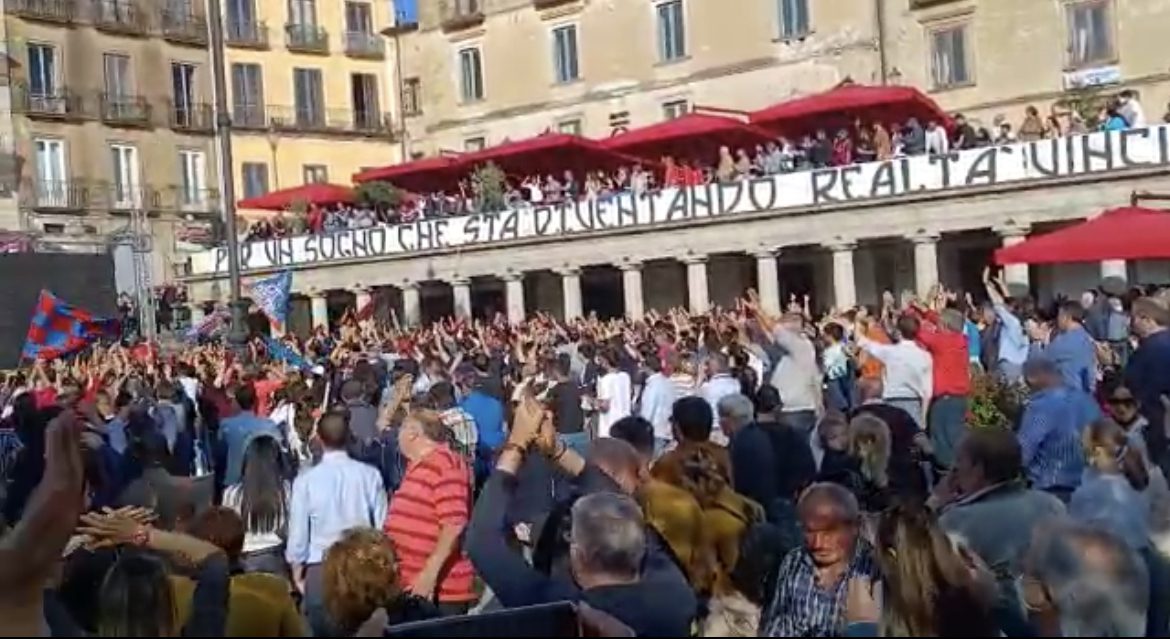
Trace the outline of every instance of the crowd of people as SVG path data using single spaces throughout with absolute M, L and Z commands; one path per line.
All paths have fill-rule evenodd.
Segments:
M 1046 308 L 1012 296 L 989 272 L 979 298 L 939 288 L 926 298 L 814 315 L 794 298 L 779 315 L 766 312 L 752 291 L 734 307 L 694 316 L 678 309 L 635 319 L 558 321 L 542 313 L 514 326 L 499 318 L 406 328 L 350 317 L 305 339 L 259 337 L 240 351 L 213 341 L 179 348 L 106 346 L 8 373 L 0 395 L 0 486 L 6 532 L 0 540 L 0 627 L 11 636 L 395 636 L 451 636 L 451 622 L 493 637 L 499 615 L 550 614 L 546 605 L 566 602 L 594 636 L 1166 636 L 1170 536 L 1166 406 L 1170 404 L 1170 295 L 1104 282 L 1100 289 Z M 976 418 L 1007 388 L 1026 397 L 990 422 Z
M 307 207 L 304 212 L 287 212 L 270 219 L 257 220 L 246 230 L 245 241 L 264 240 L 307 233 L 325 233 L 434 218 L 573 201 L 604 200 L 621 193 L 647 193 L 663 187 L 679 187 L 718 183 L 916 155 L 942 155 L 951 151 L 1084 134 L 1096 130 L 1120 130 L 1147 126 L 1147 119 L 1135 92 L 1126 89 L 1104 101 L 1089 121 L 1076 109 L 1053 105 L 1046 117 L 1034 106 L 1027 106 L 1020 124 L 1014 127 L 1004 114 L 996 116 L 989 126 L 956 112 L 949 123 L 936 120 L 921 122 L 916 118 L 892 123 L 855 121 L 851 127 L 833 131 L 821 129 L 793 140 L 780 135 L 774 140 L 748 148 L 719 147 L 718 157 L 663 157 L 658 168 L 635 164 L 610 171 L 586 171 L 583 175 L 567 170 L 558 175 L 506 176 L 499 190 L 483 188 L 476 179 L 462 179 L 449 191 L 407 195 L 397 207 L 378 208 L 346 204 Z

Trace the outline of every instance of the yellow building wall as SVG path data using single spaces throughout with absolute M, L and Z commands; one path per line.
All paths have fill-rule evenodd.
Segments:
M 289 20 L 287 0 L 256 0 L 257 19 L 267 23 L 270 48 L 264 51 L 229 47 L 227 51 L 229 105 L 231 102 L 231 64 L 236 63 L 255 63 L 261 65 L 266 108 L 290 111 L 295 104 L 293 78 L 295 68 L 320 68 L 324 89 L 326 113 L 353 110 L 350 79 L 352 73 L 368 73 L 378 77 L 379 110 L 387 114 L 392 113 L 394 88 L 390 73 L 392 47 L 387 43 L 385 60 L 356 59 L 346 55 L 344 45 L 345 21 L 345 3 L 337 0 L 316 0 L 317 24 L 328 32 L 329 55 L 290 52 L 285 45 L 285 25 Z M 273 134 L 260 131 L 237 131 L 233 136 L 234 166 L 232 170 L 238 200 L 243 197 L 242 166 L 245 162 L 268 164 L 270 190 L 300 186 L 303 182 L 303 167 L 310 164 L 327 166 L 329 182 L 349 184 L 352 175 L 365 167 L 383 166 L 398 161 L 399 147 L 389 134 L 379 138 L 370 138 L 357 135 L 329 135 L 290 133 Z M 371 8 L 373 31 L 377 33 L 391 24 L 390 5 L 383 0 L 366 0 Z M 391 123 L 391 131 L 398 126 Z

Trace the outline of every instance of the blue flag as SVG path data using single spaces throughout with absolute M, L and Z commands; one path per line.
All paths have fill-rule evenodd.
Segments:
M 281 330 L 285 330 L 286 326 L 291 289 L 292 271 L 285 271 L 278 274 L 262 280 L 256 281 L 252 286 L 252 299 L 260 309 L 268 318 L 273 326 Z
M 54 359 L 79 350 L 102 338 L 116 339 L 120 333 L 120 324 L 117 319 L 97 317 L 83 309 L 70 305 L 46 290 L 42 290 L 28 330 L 27 338 L 21 356 L 30 359 Z
M 283 362 L 298 369 L 303 370 L 307 369 L 311 367 L 310 363 L 301 355 L 296 352 L 289 346 L 268 336 L 264 336 L 263 338 L 267 351 L 272 358 Z

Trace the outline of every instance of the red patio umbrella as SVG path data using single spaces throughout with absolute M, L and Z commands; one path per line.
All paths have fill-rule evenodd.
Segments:
M 913 87 L 897 86 L 876 86 L 853 84 L 844 84 L 831 90 L 782 102 L 751 114 L 749 121 L 753 124 L 789 134 L 807 133 L 822 128 L 827 130 L 851 126 L 858 117 L 865 123 L 880 122 L 887 125 L 894 122 L 902 123 L 912 116 L 924 125 L 931 119 L 949 126 L 949 117 L 932 99 Z
M 579 176 L 587 171 L 604 170 L 613 170 L 623 165 L 645 163 L 639 158 L 608 149 L 599 142 L 574 135 L 558 133 L 547 133 L 531 138 L 502 144 L 462 156 L 464 173 L 479 165 L 490 162 L 494 163 L 509 175 L 533 175 L 558 174 L 569 169 Z
M 1084 222 L 1025 240 L 1019 244 L 999 249 L 995 253 L 995 261 L 1000 265 L 1018 263 L 1034 264 L 1053 263 L 1090 262 L 1116 260 L 1170 259 L 1170 211 L 1133 207 L 1124 207 L 1110 210 Z
M 372 181 L 386 181 L 409 191 L 418 193 L 450 190 L 459 179 L 461 168 L 461 156 L 441 155 L 368 170 L 354 175 L 352 179 L 356 183 Z
M 352 188 L 345 186 L 326 183 L 312 183 L 276 191 L 260 196 L 239 201 L 236 206 L 243 209 L 255 209 L 279 211 L 287 209 L 296 204 L 301 203 L 320 206 L 354 202 L 354 193 Z
M 735 118 L 698 112 L 692 112 L 671 120 L 631 130 L 600 141 L 605 148 L 653 160 L 669 155 L 675 157 L 706 157 L 713 162 L 720 146 L 727 146 L 734 150 L 740 148 L 749 148 L 775 139 L 775 135 L 770 131 L 744 122 Z

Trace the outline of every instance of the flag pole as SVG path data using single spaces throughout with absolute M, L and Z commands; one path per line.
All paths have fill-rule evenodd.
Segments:
M 228 109 L 225 64 L 225 50 L 223 34 L 223 18 L 220 0 L 207 0 L 208 21 L 216 119 L 216 134 L 218 139 L 219 167 L 224 226 L 226 235 L 229 284 L 229 305 L 230 321 L 227 341 L 241 356 L 248 337 L 246 328 L 247 306 L 241 295 L 240 266 L 235 204 L 234 169 L 231 134 L 232 130 L 231 114 Z

